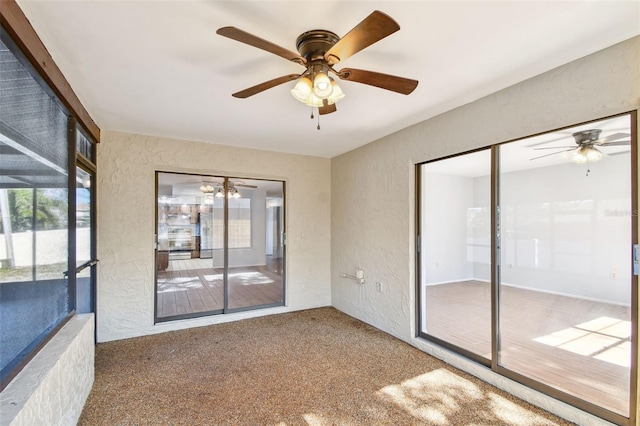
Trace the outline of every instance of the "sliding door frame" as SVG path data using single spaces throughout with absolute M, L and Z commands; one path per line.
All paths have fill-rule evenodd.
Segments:
M 207 316 L 236 313 L 274 307 L 286 306 L 287 301 L 286 256 L 286 222 L 287 218 L 286 201 L 286 181 L 282 180 L 254 177 L 207 174 L 200 173 L 156 170 L 154 174 L 155 189 L 154 210 L 154 289 L 153 298 L 154 324 L 159 324 L 179 320 L 199 318 Z M 160 173 L 192 176 L 204 179 L 210 178 L 223 179 L 223 191 L 227 195 L 230 187 L 230 181 L 235 179 L 254 180 L 269 182 L 277 182 L 282 184 L 282 226 L 283 240 L 282 263 L 282 302 L 234 308 L 229 308 L 229 201 L 229 197 L 224 197 L 223 216 L 224 220 L 223 243 L 223 307 L 219 309 L 162 317 L 158 317 L 158 259 L 159 255 L 158 234 L 158 203 L 159 177 Z
M 630 153 L 631 161 L 631 250 L 638 244 L 639 220 L 638 197 L 639 184 L 638 165 L 638 110 L 632 110 L 626 112 L 571 125 L 511 140 L 474 150 L 415 164 L 415 186 L 416 190 L 415 207 L 415 249 L 416 267 L 415 272 L 416 306 L 416 337 L 425 339 L 457 353 L 489 368 L 496 373 L 609 421 L 624 425 L 634 425 L 637 419 L 638 389 L 638 329 L 640 320 L 638 308 L 638 276 L 631 271 L 631 355 L 629 394 L 629 417 L 618 414 L 593 403 L 559 390 L 508 368 L 499 365 L 500 337 L 500 307 L 501 257 L 500 202 L 499 198 L 500 182 L 500 146 L 524 139 L 616 117 L 629 116 L 631 135 Z M 421 259 L 422 255 L 421 238 L 423 233 L 422 214 L 422 165 L 480 151 L 485 149 L 491 149 L 491 308 L 491 360 L 487 359 L 449 342 L 428 334 L 422 331 L 422 321 L 425 314 L 422 310 L 422 282 Z M 633 259 L 629 267 L 633 270 Z

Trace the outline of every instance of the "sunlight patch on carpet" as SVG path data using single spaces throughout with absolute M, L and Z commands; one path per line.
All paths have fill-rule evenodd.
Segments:
M 318 416 L 312 413 L 307 413 L 309 414 L 304 414 L 303 417 L 306 422 L 309 426 L 325 426 L 326 422 L 325 422 Z
M 460 409 L 459 401 L 468 401 L 482 399 L 482 392 L 475 384 L 445 369 L 438 369 L 404 381 L 400 384 L 387 386 L 379 390 L 378 394 L 385 400 L 389 400 L 403 409 L 413 417 L 425 421 L 443 425 L 449 424 L 448 416 Z
M 519 426 L 531 426 L 545 424 L 549 424 L 547 420 L 540 416 L 515 404 L 507 399 L 490 391 L 489 395 L 490 402 L 490 406 L 494 415 L 508 425 Z

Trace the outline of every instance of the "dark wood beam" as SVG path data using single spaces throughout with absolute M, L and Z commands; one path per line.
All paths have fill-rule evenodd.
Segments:
M 15 0 L 0 0 L 0 23 L 20 48 L 34 67 L 54 92 L 96 141 L 100 143 L 100 130 L 80 101 L 22 11 Z

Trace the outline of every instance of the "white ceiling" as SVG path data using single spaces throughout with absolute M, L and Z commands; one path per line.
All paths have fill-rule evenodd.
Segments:
M 294 1 L 89 1 L 17 0 L 19 4 L 96 123 L 102 130 L 113 130 L 316 156 L 332 157 L 576 59 L 640 34 L 640 2 L 636 1 Z M 304 71 L 302 67 L 256 48 L 214 34 L 222 26 L 235 26 L 295 52 L 296 36 L 310 29 L 327 29 L 342 36 L 376 8 L 388 14 L 399 23 L 401 30 L 335 66 L 366 69 L 420 80 L 418 88 L 408 96 L 352 82 L 340 83 L 347 96 L 337 105 L 338 112 L 321 117 L 321 131 L 316 130 L 316 122 L 309 119 L 310 109 L 292 98 L 293 81 L 246 99 L 235 99 L 230 94 L 276 77 Z

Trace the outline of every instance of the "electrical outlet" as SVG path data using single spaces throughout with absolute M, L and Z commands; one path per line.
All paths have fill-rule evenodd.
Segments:
M 376 289 L 378 292 L 382 292 L 382 283 L 380 282 L 376 282 Z
M 614 271 L 613 270 L 610 274 L 610 279 L 616 279 L 617 277 L 617 273 Z

